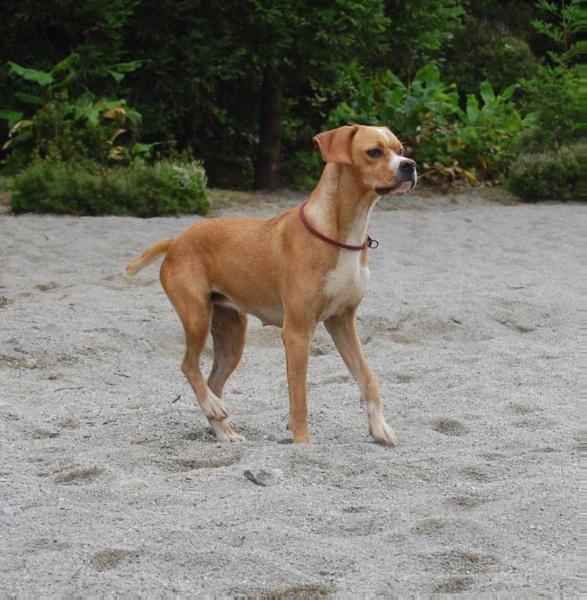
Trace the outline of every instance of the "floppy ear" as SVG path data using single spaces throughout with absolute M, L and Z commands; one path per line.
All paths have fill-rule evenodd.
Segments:
M 325 162 L 332 162 L 352 165 L 351 148 L 352 139 L 358 128 L 357 124 L 352 126 L 344 126 L 318 134 L 313 139 L 319 147 L 322 157 Z

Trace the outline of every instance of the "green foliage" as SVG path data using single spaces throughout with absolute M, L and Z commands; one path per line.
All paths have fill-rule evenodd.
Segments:
M 495 89 L 500 90 L 515 82 L 532 75 L 536 70 L 537 62 L 528 45 L 524 40 L 502 32 L 489 22 L 468 17 L 461 28 L 456 31 L 452 40 L 446 49 L 442 66 L 444 80 L 456 84 L 461 94 L 475 93 L 482 81 L 488 81 Z
M 489 82 L 482 83 L 477 94 L 468 94 L 464 110 L 459 103 L 459 94 L 454 84 L 449 85 L 443 82 L 438 67 L 431 63 L 420 69 L 409 87 L 388 71 L 376 80 L 362 76 L 356 82 L 355 92 L 350 98 L 350 102 L 342 102 L 330 114 L 326 127 L 335 127 L 345 123 L 388 124 L 407 146 L 427 177 L 463 178 L 471 182 L 489 178 L 498 179 L 502 177 L 512 156 L 512 141 L 532 123 L 532 115 L 522 119 L 512 100 L 517 85 L 511 85 L 496 95 Z
M 523 91 L 522 104 L 525 110 L 536 112 L 536 125 L 520 139 L 519 146 L 526 151 L 542 152 L 547 148 L 557 148 L 562 145 L 571 143 L 585 133 L 585 118 L 582 99 L 581 84 L 581 65 L 572 66 L 572 62 L 578 51 L 579 43 L 575 43 L 575 38 L 579 30 L 581 17 L 578 0 L 573 0 L 560 6 L 548 0 L 539 0 L 537 4 L 541 11 L 549 20 L 535 19 L 531 22 L 538 32 L 548 38 L 555 44 L 554 49 L 548 52 L 549 61 L 539 67 L 535 75 L 521 81 Z
M 567 68 L 562 65 L 554 66 L 540 66 L 535 76 L 521 81 L 521 86 L 524 93 L 521 102 L 524 110 L 536 113 L 536 126 L 520 139 L 520 146 L 533 151 L 540 151 L 546 147 L 556 147 L 570 142 L 585 134 L 585 120 L 582 114 L 581 81 L 579 71 L 579 67 Z
M 519 155 L 511 167 L 506 183 L 508 189 L 522 198 L 529 201 L 535 201 L 545 199 L 578 199 L 578 188 L 580 172 L 579 155 L 579 147 L 563 147 L 556 151 L 552 150 L 540 153 L 523 153 Z M 585 153 L 585 146 L 581 152 Z
M 521 153 L 513 164 L 506 182 L 507 188 L 526 200 L 557 199 L 585 196 L 585 190 L 579 187 L 580 173 L 585 171 L 585 147 L 573 143 L 585 133 L 585 121 L 582 103 L 580 66 L 571 66 L 578 44 L 573 43 L 579 28 L 579 3 L 573 0 L 560 6 L 547 0 L 539 0 L 537 4 L 544 18 L 535 19 L 531 22 L 538 32 L 549 39 L 554 48 L 547 52 L 549 61 L 539 66 L 533 77 L 524 78 L 521 82 L 523 93 L 520 103 L 525 111 L 533 111 L 536 117 L 534 126 L 519 137 L 516 144 Z
M 386 11 L 390 23 L 387 29 L 388 50 L 385 54 L 385 64 L 403 80 L 410 81 L 417 70 L 430 61 L 439 57 L 441 49 L 451 40 L 454 33 L 457 29 L 465 12 L 461 0 L 414 0 L 408 3 L 403 0 L 385 0 Z
M 53 159 L 35 160 L 13 180 L 12 209 L 16 212 L 53 212 L 63 214 L 90 215 L 102 215 L 106 214 L 123 215 L 131 214 L 142 217 L 183 213 L 194 213 L 205 214 L 209 208 L 206 187 L 206 177 L 202 164 L 196 161 L 182 164 L 162 161 L 152 166 L 136 163 L 124 168 L 108 168 L 87 164 L 82 165 L 72 161 L 66 162 Z
M 1 149 L 17 152 L 18 157 L 15 163 L 21 165 L 34 155 L 41 157 L 51 156 L 65 160 L 76 160 L 85 159 L 102 162 L 113 161 L 128 163 L 132 157 L 132 145 L 142 118 L 137 111 L 128 107 L 125 100 L 110 100 L 98 98 L 88 89 L 72 100 L 68 91 L 74 88 L 78 76 L 79 54 L 73 53 L 53 66 L 48 72 L 24 67 L 9 61 L 10 73 L 19 80 L 33 85 L 13 92 L 14 101 L 19 103 L 24 112 L 8 108 L 0 110 L 0 118 L 6 121 L 9 127 L 8 138 Z M 129 72 L 137 68 L 141 63 L 135 62 L 116 65 L 117 71 L 110 67 L 103 73 L 115 76 L 120 79 L 124 77 L 123 72 Z M 145 148 L 139 148 L 139 152 L 145 154 Z M 125 140 L 130 149 L 120 142 Z
M 555 50 L 548 53 L 549 57 L 554 64 L 563 64 L 568 65 L 576 55 L 577 48 L 574 48 L 574 38 L 580 30 L 581 12 L 580 0 L 563 1 L 562 4 L 548 0 L 538 0 L 536 4 L 544 17 L 532 19 L 532 24 L 536 31 L 550 39 L 555 45 Z
M 307 186 L 321 168 L 310 139 L 318 131 L 350 121 L 387 124 L 406 141 L 430 178 L 499 179 L 520 147 L 541 151 L 546 143 L 556 147 L 579 138 L 585 119 L 580 112 L 578 66 L 579 0 L 412 0 L 337 0 L 330 2 L 251 0 L 158 0 L 53 0 L 5 0 L 3 10 L 10 17 L 0 22 L 0 145 L 9 142 L 1 157 L 3 173 L 17 173 L 33 159 L 65 160 L 89 165 L 85 170 L 93 174 L 95 165 L 134 165 L 151 160 L 156 151 L 168 155 L 171 148 L 188 149 L 206 162 L 207 171 L 215 184 L 250 186 L 264 150 L 271 146 L 271 161 L 281 153 L 284 182 Z M 269 81 L 275 93 L 274 102 L 266 102 L 263 83 Z M 534 130 L 529 126 L 532 112 L 537 114 Z

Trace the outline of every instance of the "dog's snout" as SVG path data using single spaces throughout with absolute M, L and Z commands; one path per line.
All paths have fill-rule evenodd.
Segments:
M 409 159 L 403 159 L 399 166 L 399 170 L 402 174 L 403 175 L 411 175 L 415 170 L 416 165 L 414 160 Z

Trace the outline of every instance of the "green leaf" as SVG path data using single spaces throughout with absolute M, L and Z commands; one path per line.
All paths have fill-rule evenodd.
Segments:
M 22 112 L 10 109 L 0 109 L 0 119 L 8 122 L 8 126 L 11 130 L 13 126 L 14 124 L 21 120 L 23 116 Z
M 469 94 L 467 97 L 466 113 L 469 123 L 476 123 L 478 120 L 480 112 L 479 109 L 479 104 L 477 98 L 474 94 Z
M 19 133 L 18 135 L 8 140 L 2 147 L 3 150 L 15 147 L 20 145 L 32 138 L 32 132 L 30 129 Z
M 119 63 L 112 65 L 112 68 L 121 73 L 129 73 L 134 71 L 140 68 L 145 62 L 141 60 L 136 60 L 124 63 Z
M 71 70 L 64 79 L 55 85 L 53 89 L 57 90 L 66 88 L 73 82 L 77 79 L 77 72 L 73 70 Z
M 507 100 L 512 97 L 516 90 L 520 87 L 519 84 L 515 83 L 505 88 L 501 93 L 499 97 L 502 100 Z
M 51 70 L 52 74 L 71 68 L 71 66 L 78 63 L 80 58 L 80 54 L 73 52 L 64 59 L 55 65 Z
M 440 72 L 437 66 L 433 63 L 428 63 L 421 68 L 417 71 L 414 80 L 417 81 L 421 81 L 429 84 L 440 83 Z
M 39 70 L 22 67 L 15 63 L 8 61 L 10 68 L 10 73 L 18 76 L 28 81 L 34 82 L 38 84 L 42 87 L 45 87 L 54 82 L 53 76 L 49 73 Z
M 538 122 L 539 117 L 539 113 L 537 112 L 533 112 L 528 114 L 523 118 L 521 123 L 523 128 L 528 127 L 530 127 L 534 125 Z
M 109 74 L 113 77 L 116 82 L 119 83 L 123 80 L 125 76 L 123 73 L 112 70 L 108 70 Z
M 23 102 L 34 105 L 41 106 L 45 103 L 41 96 L 25 93 L 19 92 L 14 92 L 14 96 Z
M 135 143 L 131 148 L 131 155 L 144 158 L 150 158 L 153 148 L 158 145 L 160 145 L 164 142 L 156 142 L 152 143 Z
M 480 86 L 480 94 L 483 100 L 486 105 L 493 103 L 495 100 L 495 95 L 493 89 L 491 85 L 488 81 L 483 81 Z

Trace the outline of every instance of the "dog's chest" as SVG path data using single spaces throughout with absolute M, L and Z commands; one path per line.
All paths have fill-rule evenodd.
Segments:
M 324 290 L 325 295 L 329 301 L 321 318 L 325 319 L 338 313 L 349 307 L 358 305 L 366 290 L 369 278 L 369 270 L 367 265 L 361 264 L 361 253 L 341 251 L 336 267 L 327 274 Z

